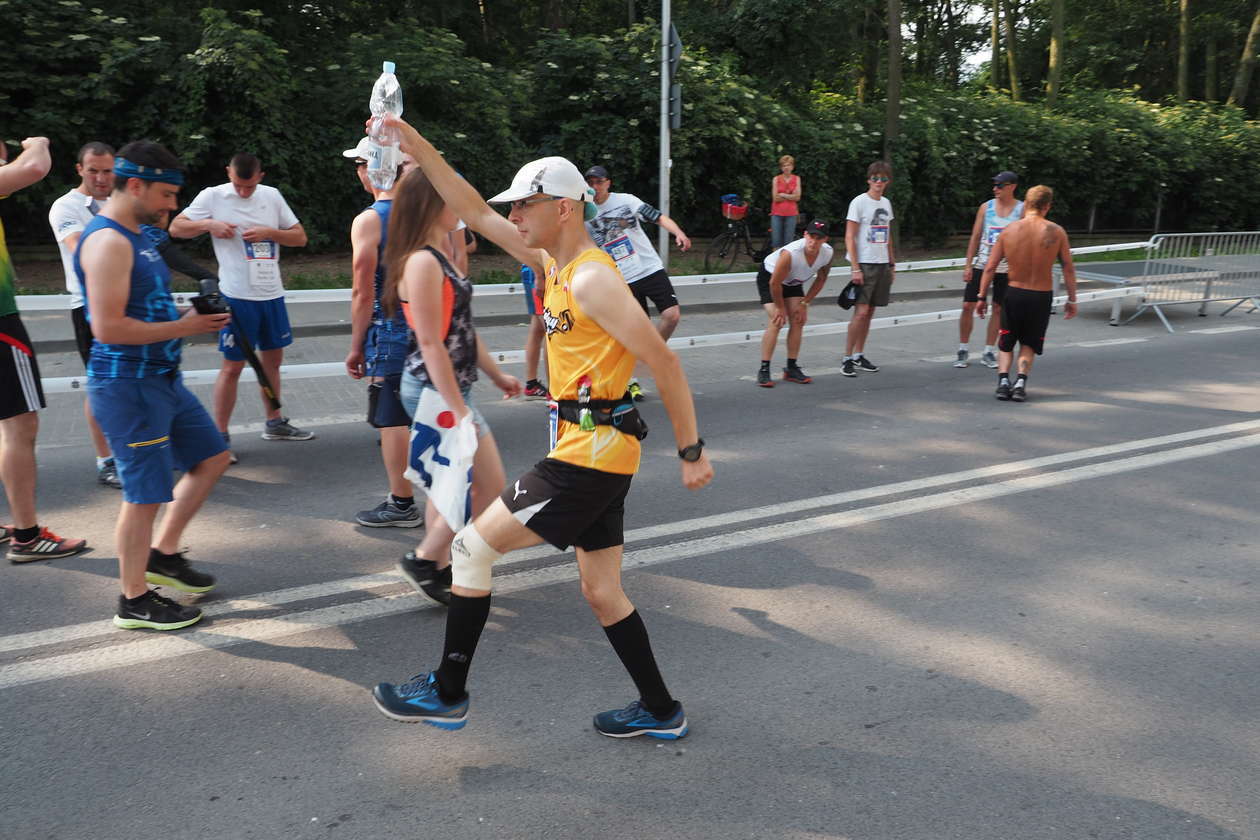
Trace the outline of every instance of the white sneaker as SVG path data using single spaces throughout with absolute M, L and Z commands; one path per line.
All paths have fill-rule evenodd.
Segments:
M 965 349 L 960 349 L 957 353 L 957 358 L 953 365 L 956 368 L 964 368 L 969 366 L 969 351 Z

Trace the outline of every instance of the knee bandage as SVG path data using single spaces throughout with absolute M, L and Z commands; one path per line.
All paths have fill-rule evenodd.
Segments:
M 452 569 L 452 581 L 453 585 L 469 589 L 489 591 L 491 587 L 491 566 L 503 555 L 485 542 L 477 530 L 474 524 L 470 522 L 456 534 L 451 547 Z

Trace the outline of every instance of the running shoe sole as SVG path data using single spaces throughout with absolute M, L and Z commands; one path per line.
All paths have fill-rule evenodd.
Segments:
M 389 527 L 406 528 L 413 528 L 420 527 L 424 524 L 422 518 L 418 517 L 414 519 L 400 520 L 385 522 L 367 522 L 356 517 L 356 522 L 359 526 L 374 528 L 385 528 Z
M 176 578 L 167 576 L 156 572 L 146 571 L 145 577 L 147 582 L 159 586 L 168 586 L 179 590 L 186 593 L 198 594 L 210 591 L 215 588 L 215 583 L 203 587 L 192 586 Z
M 0 531 L 0 545 L 8 542 L 13 538 L 14 526 L 10 525 L 4 525 Z
M 812 382 L 812 378 L 808 376 L 797 378 L 784 373 L 782 377 L 784 381 L 793 382 L 799 384 L 809 384 Z
M 609 733 L 595 727 L 599 734 L 612 738 L 623 739 L 641 736 L 646 736 L 664 740 L 679 740 L 688 734 L 689 728 L 685 718 L 680 726 L 669 729 L 642 729 L 625 733 Z
M 135 618 L 124 618 L 115 614 L 113 620 L 114 626 L 120 629 L 150 629 L 164 631 L 177 630 L 199 622 L 203 616 L 200 612 L 196 617 L 183 621 L 167 623 L 161 623 L 150 620 Z
M 315 438 L 314 433 L 307 433 L 303 436 L 277 435 L 273 435 L 267 432 L 263 432 L 261 436 L 263 440 L 282 441 L 289 441 L 298 442 L 311 440 Z
M 1023 389 L 1013 388 L 1011 391 L 1010 400 L 1016 402 L 1026 402 L 1026 391 Z
M 775 387 L 775 383 L 769 380 L 765 382 L 759 382 L 757 383 L 759 387 L 767 388 L 771 388 Z
M 372 692 L 373 701 L 380 712 L 390 719 L 406 723 L 424 723 L 439 729 L 447 731 L 453 731 L 461 729 L 466 725 L 468 712 L 466 707 L 461 717 L 455 718 L 423 714 L 411 715 L 402 715 L 388 708 L 376 693 L 378 689 L 374 688 Z

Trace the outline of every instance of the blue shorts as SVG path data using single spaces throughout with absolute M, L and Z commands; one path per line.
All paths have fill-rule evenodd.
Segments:
M 411 339 L 410 332 L 406 326 L 390 321 L 382 324 L 374 322 L 369 325 L 365 338 L 363 347 L 366 375 L 371 376 L 392 376 L 401 374 L 410 351 Z
M 409 372 L 404 372 L 401 379 L 400 388 L 400 396 L 403 408 L 407 414 L 409 426 L 411 423 L 410 418 L 414 417 L 420 398 L 421 391 L 426 388 L 436 390 L 433 386 L 421 383 L 419 379 Z M 470 399 L 471 388 L 461 390 L 463 398 L 471 413 L 479 438 L 485 437 L 490 432 L 490 428 L 486 420 Z
M 171 502 L 174 483 L 173 469 L 185 470 L 228 449 L 223 437 L 200 402 L 183 384 L 181 375 L 176 373 L 137 379 L 115 379 L 89 378 L 87 387 L 92 413 L 109 443 L 122 485 L 124 501 L 135 504 Z
M 536 290 L 534 272 L 526 266 L 522 266 L 521 273 L 522 283 L 526 301 L 527 314 L 531 316 L 536 316 L 541 314 L 541 302 Z
M 284 297 L 261 301 L 232 298 L 224 295 L 224 299 L 232 309 L 232 324 L 223 328 L 219 335 L 219 349 L 227 360 L 245 361 L 244 353 L 236 346 L 233 328 L 242 330 L 256 350 L 269 350 L 282 348 L 292 344 L 293 340 Z

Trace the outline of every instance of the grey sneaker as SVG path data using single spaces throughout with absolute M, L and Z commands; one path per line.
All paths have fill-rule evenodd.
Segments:
M 263 440 L 305 441 L 312 439 L 316 436 L 310 431 L 299 429 L 291 425 L 288 418 L 282 418 L 277 422 L 268 421 L 262 435 Z
M 415 528 L 423 525 L 419 506 L 414 502 L 405 510 L 397 506 L 388 496 L 385 500 L 372 509 L 358 512 L 355 519 L 358 524 L 367 527 L 388 527 Z
M 112 457 L 106 459 L 102 465 L 98 468 L 98 482 L 107 486 L 118 489 L 122 487 L 121 481 L 118 475 L 115 459 Z
M 995 369 L 998 365 L 998 361 L 995 353 L 989 351 L 982 354 L 981 361 L 985 366 L 991 369 Z
M 969 366 L 969 351 L 961 348 L 957 353 L 957 358 L 953 365 L 956 368 L 964 368 Z

